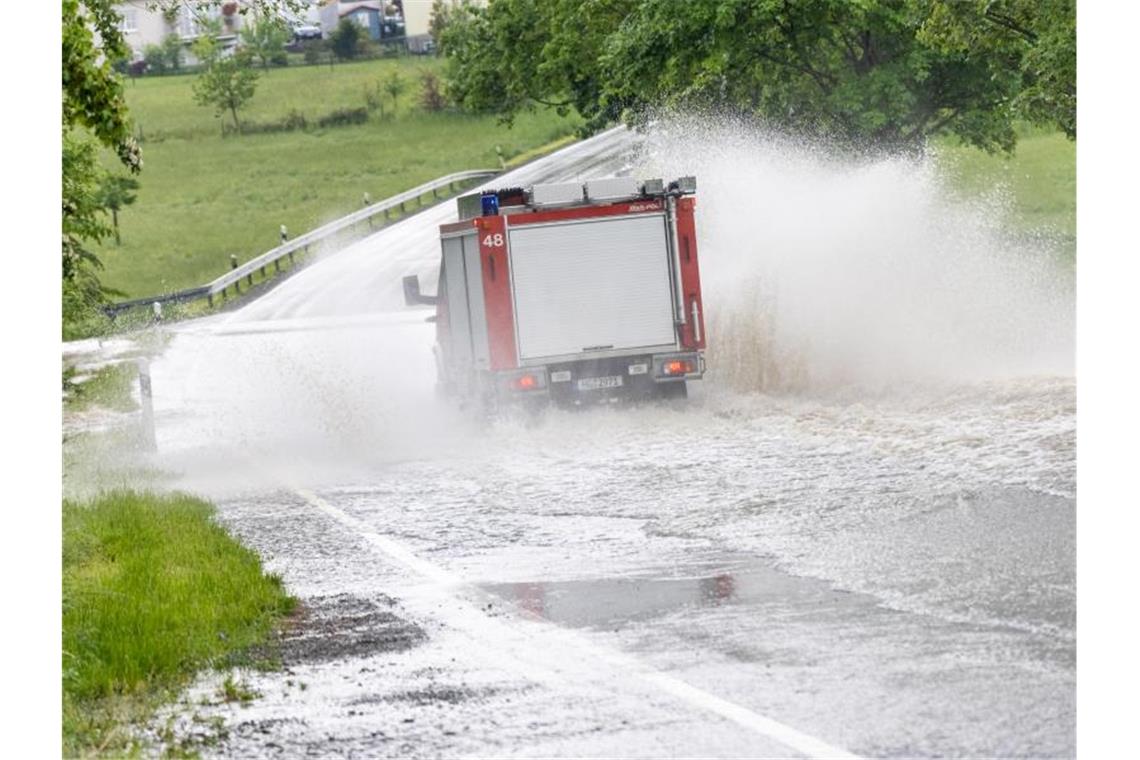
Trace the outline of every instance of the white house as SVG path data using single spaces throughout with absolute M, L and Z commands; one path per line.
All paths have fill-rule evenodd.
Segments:
M 135 60 L 142 59 L 145 47 L 152 45 L 160 45 L 167 36 L 177 34 L 187 48 L 186 55 L 187 63 L 194 63 L 188 46 L 202 33 L 199 18 L 191 2 L 185 1 L 168 11 L 147 8 L 149 0 L 124 0 L 113 7 L 121 15 L 120 28 Z M 237 42 L 237 34 L 241 27 L 243 17 L 238 13 L 239 3 L 234 0 L 209 8 L 206 12 L 206 18 L 221 20 L 223 33 L 217 38 L 225 47 L 231 47 Z

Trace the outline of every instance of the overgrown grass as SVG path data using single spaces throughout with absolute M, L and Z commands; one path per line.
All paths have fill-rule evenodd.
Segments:
M 990 155 L 975 149 L 957 145 L 948 140 L 940 141 L 936 146 L 939 163 L 954 184 L 965 193 L 976 195 L 995 187 L 1007 189 L 1012 195 L 1016 217 L 1025 229 L 1052 231 L 1059 237 L 1071 256 L 1075 254 L 1076 236 L 1076 145 L 1058 132 L 1025 127 L 1021 131 L 1014 156 Z
M 212 506 L 191 496 L 117 491 L 88 502 L 63 501 L 63 733 L 65 756 L 106 752 L 118 755 L 131 747 L 128 723 L 142 718 L 203 667 L 233 664 L 254 646 L 264 642 L 278 620 L 292 609 L 294 603 L 277 577 L 264 574 L 258 556 L 235 541 L 212 520 Z
M 131 394 L 138 377 L 137 367 L 133 363 L 121 362 L 103 367 L 94 372 L 82 382 L 75 382 L 75 371 L 71 369 L 65 371 L 63 377 L 64 391 L 68 394 L 65 398 L 65 407 L 73 411 L 80 411 L 96 406 L 116 411 L 125 412 L 134 411 L 138 407 Z
M 580 121 L 545 111 L 522 115 L 510 129 L 494 119 L 451 112 L 426 113 L 419 107 L 420 73 L 439 67 L 435 60 L 407 58 L 320 67 L 275 69 L 263 76 L 244 117 L 258 123 L 285 119 L 292 110 L 303 114 L 310 125 L 334 110 L 364 107 L 366 90 L 372 91 L 395 70 L 409 83 L 395 110 L 387 93 L 377 95 L 385 114 L 373 109 L 366 124 L 224 137 L 212 110 L 195 105 L 192 95 L 193 75 L 141 79 L 127 87 L 128 104 L 143 133 L 144 167 L 137 201 L 120 212 L 122 245 L 107 241 L 96 250 L 106 267 L 101 276 L 104 283 L 135 298 L 200 285 L 227 271 L 231 253 L 242 262 L 277 245 L 282 223 L 293 236 L 359 208 L 366 192 L 377 201 L 452 171 L 499 166 L 498 146 L 507 160 L 574 132 Z

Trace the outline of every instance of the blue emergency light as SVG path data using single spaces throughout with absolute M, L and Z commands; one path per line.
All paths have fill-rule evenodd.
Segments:
M 484 192 L 481 197 L 482 211 L 482 216 L 498 215 L 499 209 L 499 200 L 497 192 L 492 191 L 490 192 Z

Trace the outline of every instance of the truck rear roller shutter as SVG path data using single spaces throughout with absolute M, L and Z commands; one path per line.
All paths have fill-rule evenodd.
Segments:
M 663 214 L 517 227 L 509 230 L 511 265 L 514 288 L 520 358 L 524 360 L 610 350 L 676 345 L 666 226 Z

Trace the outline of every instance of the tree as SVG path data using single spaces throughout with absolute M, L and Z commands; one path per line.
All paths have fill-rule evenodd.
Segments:
M 346 60 L 351 60 L 359 54 L 362 43 L 363 32 L 360 25 L 348 18 L 342 18 L 331 36 L 332 48 L 337 57 Z
M 167 58 L 165 50 L 162 46 L 154 44 L 148 44 L 143 49 L 143 57 L 148 73 L 161 74 L 165 73 L 167 66 Z
M 227 110 L 231 114 L 235 130 L 240 132 L 241 128 L 238 112 L 252 97 L 255 91 L 258 74 L 248 66 L 248 58 L 240 53 L 228 57 L 216 56 L 199 76 L 193 87 L 194 96 L 199 105 L 215 107 L 216 116 L 222 116 Z
M 1071 0 L 1049 0 L 1039 8 L 1030 0 L 795 0 L 496 0 L 484 8 L 458 6 L 443 33 L 450 94 L 467 110 L 496 113 L 508 121 L 519 112 L 540 105 L 577 109 L 586 119 L 589 132 L 620 118 L 637 122 L 659 108 L 710 108 L 744 115 L 775 127 L 863 147 L 920 149 L 929 135 L 947 131 L 984 150 L 1011 150 L 1016 142 L 1012 123 L 1019 118 L 1043 118 L 1070 94 L 1075 102 L 1067 55 L 1073 36 Z M 1002 25 L 1012 18 L 1036 39 Z
M 99 260 L 87 247 L 87 243 L 97 243 L 106 237 L 109 231 L 102 218 L 103 208 L 99 201 L 99 187 L 103 174 L 98 163 L 95 142 L 75 132 L 66 132 L 63 137 L 62 154 L 62 191 L 63 279 L 68 280 L 75 278 L 84 267 L 101 268 Z
M 444 33 L 450 24 L 453 16 L 458 12 L 456 8 L 457 4 L 456 0 L 433 0 L 429 20 L 429 33 L 434 44 L 437 55 L 443 52 L 443 44 Z
M 1018 117 L 1031 121 L 1056 125 L 1072 139 L 1076 138 L 1076 20 L 1073 0 L 998 0 L 958 2 L 930 0 L 927 14 L 919 31 L 919 37 L 937 49 L 962 54 L 1004 59 L 1020 74 L 1020 87 L 1009 106 Z
M 395 116 L 399 96 L 406 90 L 407 85 L 406 81 L 397 71 L 393 71 L 387 78 L 384 83 L 384 90 L 392 99 L 393 103 L 392 114 Z
M 196 22 L 199 28 L 199 33 L 191 45 L 191 50 L 201 66 L 207 67 L 221 57 L 223 51 L 218 39 L 223 34 L 222 21 L 217 18 L 201 17 Z
M 177 72 L 181 70 L 183 51 L 183 44 L 179 35 L 175 34 L 170 34 L 163 38 L 162 47 L 166 66 L 173 72 Z
M 116 245 L 121 243 L 118 219 L 118 212 L 125 206 L 133 204 L 136 199 L 135 191 L 139 189 L 139 182 L 131 176 L 111 175 L 105 175 L 100 182 L 98 193 L 98 199 L 100 206 L 110 211 L 112 215 L 112 224 Z
M 258 16 L 252 23 L 245 26 L 241 29 L 240 35 L 244 46 L 253 56 L 260 60 L 263 69 L 267 71 L 271 61 L 275 60 L 284 52 L 284 48 L 291 35 L 283 20 L 277 17 Z
M 113 70 L 113 61 L 129 57 L 129 52 L 118 26 L 121 18 L 114 10 L 110 0 L 86 0 L 81 6 L 79 0 L 62 0 L 62 81 L 64 130 L 86 127 L 103 144 L 114 149 L 125 166 L 134 173 L 141 169 L 141 151 L 132 137 L 121 77 Z

